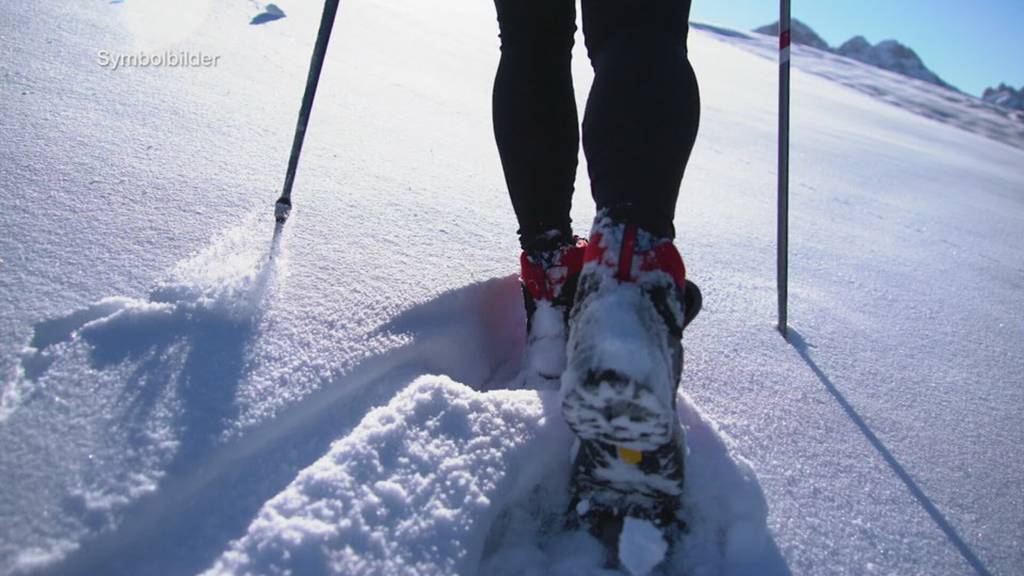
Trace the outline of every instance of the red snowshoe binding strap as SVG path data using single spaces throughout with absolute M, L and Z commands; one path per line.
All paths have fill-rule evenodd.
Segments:
M 686 270 L 681 256 L 671 241 L 666 241 L 658 244 L 649 250 L 636 254 L 635 247 L 638 227 L 629 223 L 625 228 L 624 235 L 619 254 L 612 261 L 612 256 L 606 254 L 606 250 L 600 233 L 595 233 L 587 246 L 584 257 L 584 263 L 596 261 L 612 264 L 617 268 L 616 279 L 622 282 L 635 282 L 638 272 L 661 271 L 670 275 L 681 290 L 686 288 Z M 639 259 L 639 268 L 635 265 Z
M 562 296 L 562 291 L 568 280 L 573 277 L 579 275 L 584 263 L 584 253 L 587 247 L 587 241 L 577 237 L 574 244 L 565 246 L 555 251 L 542 254 L 529 254 L 523 251 L 520 258 L 521 270 L 521 278 L 523 285 L 532 298 L 537 301 L 545 300 L 553 301 Z

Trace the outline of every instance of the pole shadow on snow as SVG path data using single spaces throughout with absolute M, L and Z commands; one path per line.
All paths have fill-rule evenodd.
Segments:
M 832 381 L 816 363 L 810 353 L 811 346 L 796 329 L 790 328 L 790 343 L 826 389 L 830 393 L 846 414 L 931 518 L 963 558 L 979 575 L 989 576 L 992 574 L 971 548 L 887 447 L 878 437 Z
M 61 319 L 47 321 L 37 333 L 38 344 L 53 344 L 79 336 L 91 346 L 90 360 L 96 370 L 130 361 L 135 367 L 124 391 L 133 395 L 128 417 L 142 423 L 166 386 L 180 388 L 183 417 L 189 424 L 181 429 L 181 446 L 154 493 L 144 496 L 120 512 L 117 525 L 85 539 L 78 550 L 41 572 L 45 574 L 194 574 L 210 566 L 234 538 L 241 536 L 264 503 L 286 488 L 299 472 L 327 453 L 332 442 L 347 435 L 370 409 L 387 401 L 421 374 L 432 373 L 449 374 L 477 390 L 503 386 L 518 370 L 525 328 L 518 282 L 512 275 L 458 288 L 397 315 L 370 336 L 408 336 L 410 344 L 366 360 L 354 368 L 340 371 L 314 393 L 235 441 L 219 442 L 223 424 L 234 415 L 234 397 L 238 384 L 250 376 L 245 354 L 258 332 L 259 317 L 238 320 L 228 316 L 196 314 L 195 309 L 151 311 L 141 316 L 127 303 L 99 304 Z M 38 375 L 47 368 L 40 363 Z

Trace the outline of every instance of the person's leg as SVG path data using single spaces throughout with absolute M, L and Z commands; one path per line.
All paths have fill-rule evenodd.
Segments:
M 583 128 L 583 145 L 587 157 L 593 195 L 599 211 L 606 210 L 615 219 L 635 224 L 659 236 L 674 238 L 673 218 L 682 177 L 697 134 L 700 111 L 698 86 L 687 56 L 686 46 L 690 0 L 646 0 L 642 2 L 603 0 L 582 0 L 585 39 L 596 77 L 587 104 Z
M 501 56 L 493 91 L 493 118 L 495 135 L 513 207 L 518 219 L 521 244 L 526 251 L 546 250 L 571 241 L 570 209 L 577 164 L 579 129 L 570 65 L 575 27 L 575 0 L 495 0 L 500 30 Z

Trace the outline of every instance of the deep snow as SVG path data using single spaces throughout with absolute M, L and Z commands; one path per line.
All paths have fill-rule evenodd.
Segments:
M 563 531 L 561 512 L 566 509 L 569 434 L 560 416 L 557 394 L 551 392 L 499 391 L 481 394 L 443 377 L 425 376 L 413 382 L 386 406 L 369 414 L 352 433 L 333 445 L 327 455 L 303 471 L 288 488 L 265 505 L 244 536 L 233 543 L 207 574 L 273 574 L 334 572 L 356 574 L 452 574 L 478 571 L 482 574 L 591 574 L 601 572 L 604 556 L 600 544 L 586 533 Z M 726 445 L 707 420 L 685 400 L 679 414 L 690 437 L 688 461 L 694 471 L 687 490 L 690 533 L 684 546 L 671 561 L 673 573 L 741 573 L 778 563 L 777 552 L 768 546 L 765 499 L 747 463 L 732 458 Z
M 376 0 L 342 6 L 296 185 L 297 208 L 277 245 L 272 240 L 271 205 L 280 185 L 319 13 L 316 6 L 279 1 L 287 17 L 258 26 L 248 24 L 264 7 L 253 2 L 189 0 L 168 11 L 153 3 L 0 2 L 0 105 L 5 133 L 0 155 L 4 233 L 0 238 L 0 369 L 4 375 L 0 431 L 0 572 L 178 574 L 290 566 L 304 573 L 358 573 L 359 562 L 330 564 L 352 552 L 370 569 L 386 550 L 402 561 L 488 574 L 530 566 L 541 572 L 585 573 L 595 550 L 579 535 L 552 533 L 545 517 L 564 494 L 568 437 L 546 392 L 516 391 L 523 332 L 516 273 L 515 226 L 491 136 L 489 92 L 497 55 L 493 6 L 481 2 Z M 702 87 L 703 125 L 677 212 L 678 243 L 707 308 L 689 331 L 680 418 L 689 426 L 690 501 L 705 523 L 732 537 L 690 537 L 671 566 L 692 572 L 1013 574 L 1024 564 L 1023 364 L 1024 312 L 1022 128 L 987 104 L 800 46 L 794 51 L 791 346 L 773 332 L 775 66 L 770 38 L 706 28 L 692 32 L 691 55 Z M 222 56 L 216 68 L 110 70 L 97 65 L 97 52 L 166 48 Z M 581 165 L 575 218 L 581 233 L 593 214 Z M 577 94 L 582 102 L 591 77 L 577 41 Z M 445 503 L 452 522 L 412 506 L 416 502 Z M 404 484 L 404 479 L 448 466 L 434 483 Z M 357 510 L 347 522 L 305 522 Z M 407 466 L 385 459 L 416 453 Z

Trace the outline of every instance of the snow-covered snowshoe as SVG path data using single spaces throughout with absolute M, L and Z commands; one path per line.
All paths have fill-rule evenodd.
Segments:
M 653 523 L 669 538 L 684 525 L 680 515 L 684 476 L 684 435 L 675 413 L 675 400 L 683 364 L 682 331 L 701 309 L 700 289 L 686 279 L 683 261 L 672 242 L 630 224 L 618 222 L 602 212 L 595 220 L 569 321 L 570 333 L 567 345 L 567 362 L 561 384 L 563 414 L 579 440 L 572 471 L 570 522 L 579 522 L 608 544 L 627 516 Z
M 578 278 L 583 265 L 583 257 L 587 241 L 579 238 L 563 236 L 556 232 L 551 234 L 547 245 L 535 250 L 523 251 L 520 258 L 521 270 L 521 281 L 527 320 L 527 338 L 524 362 L 524 368 L 527 384 L 531 387 L 557 386 L 565 365 L 565 352 L 568 316 L 573 304 Z

